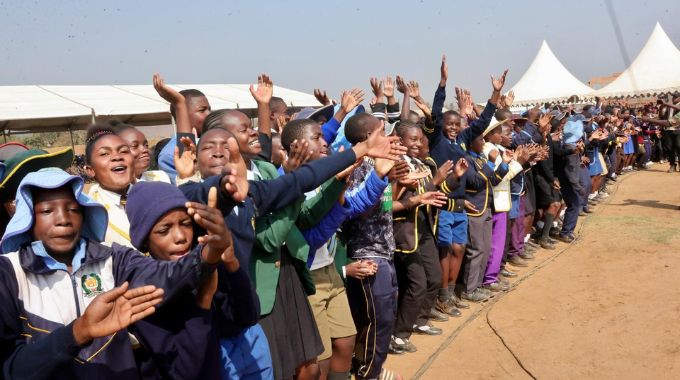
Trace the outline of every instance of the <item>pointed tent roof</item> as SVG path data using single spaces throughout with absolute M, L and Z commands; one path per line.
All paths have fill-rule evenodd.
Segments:
M 627 69 L 611 83 L 592 94 L 602 96 L 630 96 L 652 94 L 656 94 L 680 89 L 680 52 L 670 39 L 658 22 L 657 22 L 648 40 L 638 55 Z
M 526 105 L 551 101 L 562 100 L 572 95 L 584 95 L 592 92 L 592 89 L 580 81 L 564 67 L 554 54 L 544 39 L 536 56 L 530 66 L 524 74 L 511 90 L 514 91 L 515 97 L 514 105 Z

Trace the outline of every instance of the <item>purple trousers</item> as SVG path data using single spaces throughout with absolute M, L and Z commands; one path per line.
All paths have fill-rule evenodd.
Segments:
M 522 195 L 519 199 L 519 216 L 515 219 L 510 220 L 511 235 L 508 256 L 509 257 L 518 255 L 523 252 L 524 248 L 524 239 L 526 235 L 524 225 L 526 196 Z
M 508 217 L 508 212 L 499 212 L 493 214 L 493 223 L 491 247 L 490 254 L 485 273 L 483 284 L 490 284 L 497 281 L 500 269 L 504 251 L 506 238 L 506 232 Z

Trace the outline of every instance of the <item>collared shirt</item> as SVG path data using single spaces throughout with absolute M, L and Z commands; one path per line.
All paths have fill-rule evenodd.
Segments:
M 161 170 L 154 170 L 150 171 L 145 171 L 137 181 L 138 182 L 157 182 L 172 183 L 167 173 Z
M 105 239 L 103 244 L 110 246 L 113 242 L 129 247 L 133 247 L 131 242 L 129 233 L 130 227 L 127 215 L 125 211 L 125 207 L 121 202 L 121 195 L 117 193 L 104 189 L 99 184 L 95 184 L 88 190 L 88 195 L 94 200 L 100 203 L 106 208 L 108 215 L 108 224 Z
M 31 248 L 36 255 L 43 258 L 43 261 L 48 268 L 52 270 L 61 270 L 68 271 L 68 266 L 58 261 L 51 256 L 49 254 L 41 241 L 35 241 L 31 243 Z M 75 253 L 72 259 L 72 273 L 76 272 L 80 267 L 82 262 L 85 257 L 87 244 L 86 240 L 81 238 L 79 244 L 75 248 Z

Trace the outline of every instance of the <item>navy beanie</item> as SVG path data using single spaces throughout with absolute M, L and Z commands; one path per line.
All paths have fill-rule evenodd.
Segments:
M 140 182 L 132 186 L 129 193 L 125 209 L 127 214 L 130 226 L 130 236 L 132 245 L 138 250 L 142 251 L 145 242 L 151 230 L 155 224 L 163 215 L 172 210 L 185 207 L 187 199 L 181 191 L 176 186 L 162 182 Z

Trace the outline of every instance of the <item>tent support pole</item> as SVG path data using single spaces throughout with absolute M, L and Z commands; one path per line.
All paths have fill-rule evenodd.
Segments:
M 74 153 L 75 151 L 75 147 L 73 133 L 71 126 L 70 125 L 68 129 L 69 133 L 71 142 L 71 146 Z

